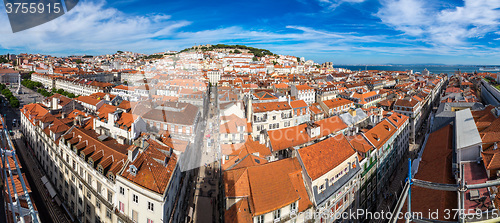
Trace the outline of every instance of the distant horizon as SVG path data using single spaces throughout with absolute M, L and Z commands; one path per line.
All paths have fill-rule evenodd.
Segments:
M 321 64 L 328 62 L 332 62 L 332 66 L 465 66 L 472 67 L 470 66 L 477 67 L 493 67 L 500 66 L 500 64 L 456 64 L 434 63 L 382 63 L 378 64 L 368 63 L 334 63 L 331 61 L 323 61 L 321 62 L 314 60 L 314 62 Z M 1 55 L 5 55 L 9 54 L 16 55 L 24 54 L 33 55 L 37 55 L 37 54 L 56 57 L 63 58 L 74 56 L 91 56 L 95 57 L 97 56 L 112 55 L 117 53 L 117 51 L 113 53 L 95 54 L 96 55 L 90 54 L 72 54 L 60 55 L 40 53 L 30 53 L 26 52 L 16 53 L 9 52 L 0 54 Z M 148 53 L 137 52 L 128 50 L 119 50 L 119 51 L 135 53 L 149 55 L 155 54 L 160 52 L 152 53 L 148 54 Z M 163 52 L 171 51 L 175 51 L 179 52 L 181 50 L 167 50 Z M 281 55 L 287 55 L 283 54 L 272 52 Z M 295 56 L 300 58 L 302 56 Z M 308 60 L 306 57 L 306 61 Z M 233 44 L 236 45 L 238 44 Z

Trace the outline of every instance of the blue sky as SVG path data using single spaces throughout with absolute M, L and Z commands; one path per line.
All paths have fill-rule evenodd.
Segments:
M 170 50 L 178 50 L 198 44 L 241 44 L 268 49 L 279 54 L 301 56 L 320 62 L 331 61 L 336 64 L 431 63 L 458 64 L 500 64 L 500 0 L 444 0 L 440 1 L 418 0 L 293 0 L 213 1 L 173 0 L 169 1 L 125 0 L 119 1 L 81 0 L 75 8 L 65 15 L 35 28 L 12 34 L 4 8 L 0 5 L 0 53 L 41 53 L 61 56 L 75 54 L 105 54 L 123 50 L 145 53 L 152 53 Z

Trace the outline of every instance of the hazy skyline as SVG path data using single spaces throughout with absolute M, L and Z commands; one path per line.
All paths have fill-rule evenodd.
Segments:
M 444 1 L 404 0 L 277 0 L 272 2 L 259 0 L 249 1 L 148 1 L 128 0 L 108 2 L 100 0 L 83 0 L 69 13 L 43 25 L 17 33 L 12 33 L 4 6 L 0 6 L 0 47 L 0 54 L 11 53 L 41 53 L 59 56 L 75 54 L 89 54 L 94 55 L 114 53 L 118 50 L 146 53 L 154 53 L 169 50 L 180 50 L 198 44 L 239 44 L 268 49 L 275 53 L 303 57 L 320 62 L 330 61 L 336 64 L 383 64 L 387 63 L 402 64 L 427 63 L 458 64 L 499 64 L 500 24 L 500 1 L 480 0 L 450 0 Z

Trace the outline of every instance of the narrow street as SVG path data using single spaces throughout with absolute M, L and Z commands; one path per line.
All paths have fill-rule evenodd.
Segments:
M 2 114 L 5 118 L 5 122 L 9 130 L 12 130 L 14 134 L 11 137 L 13 143 L 16 148 L 16 153 L 18 156 L 20 164 L 23 167 L 22 172 L 26 174 L 26 179 L 32 190 L 31 197 L 38 211 L 39 217 L 42 223 L 49 222 L 62 223 L 71 222 L 62 207 L 56 204 L 49 194 L 41 179 L 44 175 L 43 170 L 39 165 L 38 161 L 33 157 L 30 151 L 26 146 L 25 141 L 19 129 L 20 111 L 17 109 L 6 106 L 2 103 L 0 103 Z M 34 98 L 41 98 L 42 96 L 33 91 L 23 87 L 23 94 L 19 95 L 13 91 L 12 92 L 20 101 L 22 106 L 25 104 L 31 103 Z M 17 124 L 13 127 L 13 120 L 16 119 Z
M 40 218 L 42 222 L 56 222 L 58 223 L 71 222 L 67 215 L 61 206 L 60 206 L 51 198 L 49 193 L 47 189 L 42 182 L 41 178 L 45 175 L 42 168 L 37 161 L 33 156 L 30 149 L 26 148 L 25 141 L 22 136 L 22 133 L 16 132 L 13 138 L 15 142 L 17 149 L 17 153 L 27 175 L 28 181 L 32 188 L 36 187 L 36 190 L 33 190 L 37 201 L 35 201 L 38 207 L 43 204 L 45 211 L 41 212 L 39 208 Z M 42 218 L 42 214 L 45 216 Z
M 211 123 L 205 126 L 200 153 L 200 165 L 198 173 L 196 177 L 194 199 L 195 208 L 193 215 L 193 222 L 219 222 L 218 200 L 220 176 L 219 169 L 220 162 L 219 129 L 219 123 L 218 100 L 217 87 L 212 87 L 210 95 L 208 97 L 208 105 L 205 110 L 207 113 L 204 112 L 206 123 Z

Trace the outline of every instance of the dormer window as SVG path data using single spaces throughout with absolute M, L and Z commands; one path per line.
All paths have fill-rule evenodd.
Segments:
M 108 176 L 108 178 L 110 181 L 114 181 L 114 175 L 110 173 Z
M 98 168 L 98 172 L 102 174 L 103 174 L 103 168 L 99 163 Z
M 130 165 L 130 170 L 129 168 L 130 173 L 134 176 L 136 176 L 137 172 L 137 168 L 133 165 Z
M 92 158 L 89 158 L 88 161 L 89 165 L 93 167 L 94 165 L 93 166 L 94 163 Z

